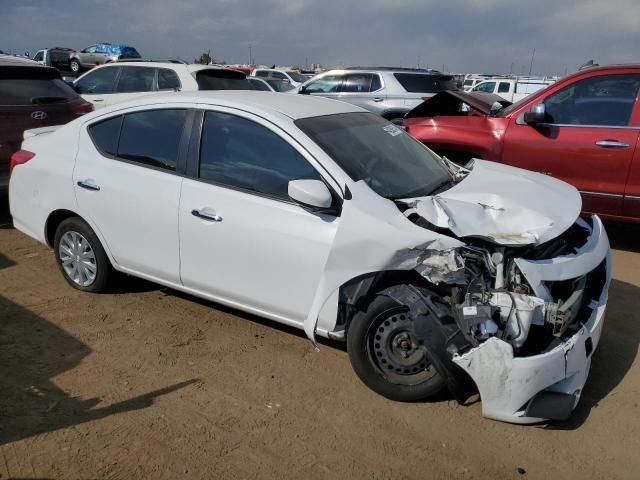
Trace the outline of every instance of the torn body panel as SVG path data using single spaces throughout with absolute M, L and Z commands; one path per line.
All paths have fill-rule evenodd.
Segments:
M 372 293 L 389 296 L 409 309 L 428 303 L 430 294 L 413 302 L 399 290 L 372 291 L 379 276 L 390 271 L 415 271 L 440 293 L 438 304 L 450 309 L 445 317 L 416 313 L 415 333 L 432 358 L 437 355 L 433 364 L 457 399 L 461 397 L 456 369 L 467 373 L 479 388 L 485 417 L 516 423 L 529 423 L 568 415 L 576 405 L 589 370 L 590 358 L 599 338 L 610 278 L 609 243 L 601 221 L 595 216 L 590 224 L 576 219 L 580 209 L 580 196 L 570 187 L 550 181 L 542 199 L 534 183 L 547 181 L 546 177 L 493 168 L 480 161 L 457 185 L 435 196 L 393 202 L 374 193 L 363 180 L 349 186 L 352 197 L 344 202 L 340 223 L 304 327 L 308 337 L 315 342 L 315 335 L 343 338 L 348 322 L 348 312 L 337 328 L 338 312 L 344 315 L 345 308 L 356 309 L 357 300 Z M 555 208 L 561 197 L 568 206 L 569 214 Z M 536 212 L 527 208 L 527 203 L 544 203 Z M 414 215 L 427 219 L 431 227 L 413 219 Z M 485 188 L 495 173 L 495 189 Z M 467 234 L 466 244 L 452 236 Z M 459 202 L 454 209 L 441 208 Z M 498 230 L 507 224 L 512 230 Z M 442 345 L 431 342 L 436 336 Z M 411 290 L 419 297 L 421 289 Z M 431 214 L 424 205 L 434 207 Z M 441 233 L 446 227 L 452 235 Z
M 547 282 L 588 275 L 600 266 L 604 266 L 604 281 L 595 298 L 587 299 L 589 303 L 584 307 L 589 313 L 588 317 L 575 326 L 574 330 L 563 335 L 554 347 L 535 355 L 525 356 L 516 356 L 513 345 L 494 337 L 463 354 L 454 356 L 453 361 L 471 376 L 478 387 L 482 401 L 483 415 L 489 418 L 515 423 L 533 423 L 549 419 L 565 419 L 577 404 L 589 371 L 592 353 L 596 349 L 601 333 L 611 277 L 611 262 L 608 239 L 599 219 L 594 216 L 592 232 L 586 244 L 573 255 L 547 261 L 516 261 L 520 265 L 527 265 L 523 274 L 532 282 L 539 281 L 541 285 Z M 550 393 L 555 395 L 554 401 L 565 396 L 564 410 L 557 408 L 558 402 L 548 403 L 537 401 Z
M 459 240 L 426 230 L 408 221 L 393 202 L 378 195 L 363 180 L 351 185 L 352 199 L 344 202 L 338 230 L 308 315 L 304 323 L 305 334 L 315 343 L 316 327 L 318 316 L 328 298 L 344 284 L 354 278 L 369 273 L 393 270 L 410 270 L 420 266 L 426 251 L 437 251 L 446 252 L 465 245 Z

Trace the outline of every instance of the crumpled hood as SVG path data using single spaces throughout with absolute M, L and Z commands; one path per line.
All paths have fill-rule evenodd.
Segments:
M 489 161 L 475 160 L 473 168 L 467 176 L 452 188 L 436 195 L 412 199 L 411 204 L 419 215 L 438 227 L 447 228 L 459 237 L 481 237 L 502 245 L 522 245 L 543 243 L 558 236 L 573 224 L 581 211 L 581 198 L 579 192 L 569 184 L 545 175 Z

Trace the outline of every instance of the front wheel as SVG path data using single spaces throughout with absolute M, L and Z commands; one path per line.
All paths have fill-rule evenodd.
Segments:
M 357 313 L 352 320 L 347 333 L 347 348 L 350 360 L 357 375 L 369 388 L 389 399 L 400 401 L 419 401 L 435 395 L 445 387 L 444 381 L 430 361 L 423 346 L 415 334 L 412 321 L 405 308 L 387 296 L 377 295 L 369 304 L 366 309 Z

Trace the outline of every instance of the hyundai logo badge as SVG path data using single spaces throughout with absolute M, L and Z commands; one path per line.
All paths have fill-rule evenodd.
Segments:
M 47 117 L 47 113 L 43 111 L 35 111 L 31 113 L 31 117 L 36 120 L 43 120 Z

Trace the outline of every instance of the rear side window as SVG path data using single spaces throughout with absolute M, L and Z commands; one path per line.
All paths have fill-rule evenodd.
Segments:
M 117 153 L 118 157 L 158 168 L 175 171 L 177 162 L 180 143 L 187 111 L 175 109 L 165 109 L 131 113 L 124 116 Z
M 196 73 L 196 82 L 197 80 L 199 90 L 253 90 L 252 86 L 251 86 L 243 73 L 231 70 L 215 69 L 209 70 L 201 70 Z
M 91 138 L 92 138 L 95 144 L 101 152 L 114 156 L 117 154 L 118 143 L 123 116 L 119 116 L 92 125 L 89 130 Z
M 288 79 L 288 78 L 284 73 L 276 71 L 272 71 L 271 74 L 271 78 L 282 80 Z
M 267 71 L 256 71 L 255 74 L 256 78 L 257 77 L 267 78 L 269 76 L 269 72 Z
M 367 73 L 362 73 L 358 74 L 346 74 L 341 90 L 342 92 L 363 93 L 371 92 L 379 89 L 381 85 L 378 75 Z
M 144 67 L 122 67 L 122 69 L 115 91 L 117 93 L 146 92 L 154 90 L 155 69 Z
M 104 68 L 101 68 L 87 74 L 76 82 L 74 85 L 77 91 L 82 94 L 103 94 L 112 93 L 117 75 L 120 69 L 119 67 L 108 67 Z
M 132 113 L 102 121 L 91 126 L 88 131 L 94 143 L 101 152 L 144 165 L 175 172 L 187 110 L 183 109 L 159 109 Z
M 206 112 L 203 130 L 200 157 L 200 178 L 229 186 L 288 200 L 288 181 L 296 179 L 320 179 L 319 174 L 293 147 L 269 129 L 250 120 L 220 112 Z
M 451 88 L 441 86 L 439 75 L 435 75 L 412 73 L 395 73 L 394 76 L 406 91 L 410 93 L 436 93 L 445 88 Z
M 26 78 L 6 79 L 0 79 L 0 105 L 37 105 L 69 102 L 77 97 L 76 93 L 60 79 L 32 79 Z
M 500 82 L 498 88 L 498 93 L 508 93 L 510 89 L 510 84 L 507 82 Z
M 181 86 L 179 79 L 177 75 L 173 70 L 167 69 L 158 69 L 158 90 L 173 89 L 178 90 Z

